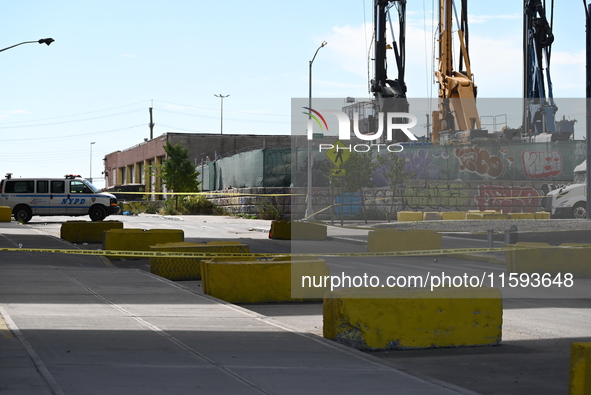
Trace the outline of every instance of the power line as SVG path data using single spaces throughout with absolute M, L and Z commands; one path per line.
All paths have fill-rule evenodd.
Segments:
M 126 127 L 107 130 L 96 131 L 94 132 L 77 134 L 60 136 L 54 136 L 43 138 L 42 136 L 41 138 L 35 137 L 35 142 L 46 141 L 58 141 L 66 139 L 70 139 L 75 138 L 110 133 L 133 129 L 141 127 L 145 127 L 145 124 L 135 125 Z M 0 139 L 3 144 L 17 143 L 27 142 L 31 140 L 30 138 L 22 138 L 20 139 Z
M 22 121 L 18 121 L 4 122 L 0 124 L 2 125 L 14 124 L 19 123 L 38 122 L 57 119 L 73 117 L 91 114 L 99 112 L 108 111 L 140 104 L 145 103 L 145 101 L 141 101 L 143 102 L 138 102 L 120 106 L 105 109 L 97 110 L 81 113 L 70 115 L 66 115 L 54 117 L 38 119 L 32 120 Z
M 158 109 L 159 112 L 169 113 L 186 116 L 208 119 L 218 119 L 220 116 L 211 116 L 185 113 L 173 110 Z M 224 120 L 255 123 L 262 122 L 261 120 L 254 120 L 231 118 L 224 117 Z M 271 121 L 265 120 L 264 122 L 267 124 L 290 124 L 290 121 Z
M 133 110 L 114 114 L 112 114 L 82 119 L 66 121 L 46 123 L 40 124 L 23 125 L 17 126 L 4 126 L 7 124 L 0 124 L 0 129 L 6 129 L 25 128 L 36 127 L 56 125 L 70 123 L 83 122 L 93 120 L 101 119 L 111 117 L 128 114 L 141 111 L 140 109 Z M 33 121 L 28 121 L 31 122 Z
M 155 100 L 157 102 L 165 104 L 190 108 L 205 110 L 217 113 L 219 112 L 219 109 L 215 109 L 211 108 L 194 106 L 163 101 Z M 278 114 L 259 112 L 254 113 L 246 111 L 224 111 L 226 112 L 243 114 L 250 115 L 261 115 L 265 116 L 286 117 L 291 117 L 291 115 L 285 114 Z M 163 109 L 158 109 L 161 110 Z

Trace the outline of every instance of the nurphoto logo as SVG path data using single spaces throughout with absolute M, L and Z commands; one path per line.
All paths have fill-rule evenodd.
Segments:
M 376 141 L 380 139 L 384 133 L 385 128 L 387 142 L 392 140 L 394 130 L 400 130 L 412 141 L 418 141 L 417 137 L 409 129 L 417 125 L 417 119 L 415 115 L 403 112 L 378 113 L 378 130 L 372 134 L 365 134 L 360 132 L 358 124 L 359 118 L 358 112 L 353 112 L 353 133 L 359 139 L 365 141 Z M 326 120 L 322 113 L 335 115 L 338 122 L 338 139 L 342 141 L 351 139 L 351 121 L 348 115 L 342 111 L 333 109 L 324 109 L 320 112 L 308 107 L 302 107 L 308 112 L 302 112 L 309 116 L 307 127 L 307 140 L 313 140 L 313 120 L 317 123 L 321 130 L 329 130 Z M 387 144 L 378 142 L 369 144 L 358 144 L 335 147 L 340 150 L 346 150 L 358 152 L 368 152 L 375 148 L 379 151 L 384 148 L 389 152 L 402 152 L 403 146 L 398 143 Z M 319 144 L 319 151 L 327 150 L 335 148 L 334 144 Z

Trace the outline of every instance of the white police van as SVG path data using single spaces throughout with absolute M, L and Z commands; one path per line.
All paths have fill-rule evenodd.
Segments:
M 63 178 L 12 178 L 9 172 L 4 179 L 0 181 L 0 206 L 9 206 L 16 221 L 27 223 L 34 215 L 41 216 L 80 216 L 89 215 L 92 221 L 100 221 L 112 214 L 116 214 L 119 210 L 118 202 L 114 195 L 101 192 L 87 180 L 79 178 L 81 176 L 67 175 Z

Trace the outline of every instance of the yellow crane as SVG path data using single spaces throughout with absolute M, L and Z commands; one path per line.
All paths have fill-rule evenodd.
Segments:
M 438 110 L 433 112 L 433 133 L 432 138 L 434 143 L 445 143 L 452 140 L 468 141 L 476 137 L 487 137 L 488 132 L 482 129 L 476 105 L 476 97 L 477 89 L 473 80 L 468 49 L 467 0 L 462 0 L 459 19 L 452 0 L 439 0 L 439 20 L 438 24 L 439 40 L 438 67 L 435 73 L 439 86 L 438 96 L 439 96 Z M 457 25 L 457 37 L 460 53 L 458 70 L 454 69 L 453 47 L 454 41 L 453 30 L 454 12 Z

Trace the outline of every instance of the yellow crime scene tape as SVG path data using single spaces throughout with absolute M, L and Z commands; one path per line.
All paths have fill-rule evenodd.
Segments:
M 279 193 L 273 194 L 258 194 L 235 192 L 169 192 L 134 192 L 112 191 L 105 191 L 105 193 L 113 194 L 115 195 L 119 194 L 132 195 L 132 194 L 139 195 L 200 195 L 212 195 L 235 196 L 263 196 L 261 197 L 270 196 L 306 196 L 306 194 Z
M 227 192 L 160 192 L 135 192 L 113 191 L 106 191 L 104 192 L 116 195 L 118 194 L 133 195 L 131 194 L 140 195 L 213 195 L 236 196 L 259 196 L 263 197 L 268 196 L 307 196 L 307 193 L 291 193 L 259 194 L 225 191 Z M 489 200 L 538 199 L 543 199 L 547 195 L 539 195 L 537 196 L 482 196 L 477 198 Z M 424 195 L 404 195 L 402 196 L 392 196 L 366 200 L 366 202 L 372 202 L 396 199 L 421 198 L 428 198 Z M 454 198 L 458 197 L 441 196 L 439 200 Z M 435 197 L 427 197 L 431 200 L 435 200 Z M 335 204 L 340 205 L 341 203 Z
M 119 258 L 128 257 L 138 258 L 163 257 L 186 258 L 234 258 L 238 257 L 261 258 L 267 258 L 291 256 L 300 257 L 387 257 L 420 256 L 453 255 L 459 254 L 501 252 L 523 249 L 529 247 L 513 247 L 483 248 L 469 248 L 447 249 L 404 251 L 380 252 L 344 253 L 329 253 L 325 252 L 315 253 L 210 253 L 188 252 L 166 252 L 144 251 L 100 250 L 60 249 L 11 248 L 0 248 L 0 252 L 18 252 L 47 253 L 102 256 Z

